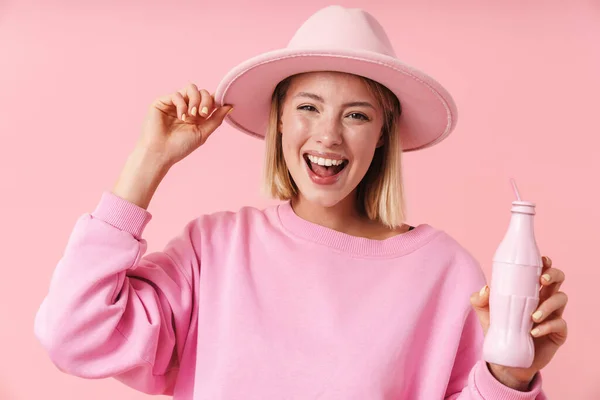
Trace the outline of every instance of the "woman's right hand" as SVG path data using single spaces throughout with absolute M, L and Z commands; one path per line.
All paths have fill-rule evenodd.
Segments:
M 156 99 L 152 104 L 146 116 L 143 126 L 142 133 L 137 143 L 137 147 L 158 157 L 160 163 L 169 167 L 180 161 L 206 142 L 207 138 L 221 125 L 226 114 L 233 108 L 229 104 L 215 108 L 214 99 L 209 92 L 203 89 L 199 90 L 195 84 L 191 83 L 183 89 Z

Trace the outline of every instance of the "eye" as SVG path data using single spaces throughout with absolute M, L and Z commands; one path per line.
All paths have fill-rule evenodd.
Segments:
M 312 111 L 316 111 L 316 108 L 310 105 L 302 105 L 304 106 L 299 106 L 298 109 L 301 110 Z M 306 109 L 309 108 L 311 109 Z
M 360 119 L 365 121 L 369 121 L 369 118 L 363 114 L 361 113 L 355 113 L 357 112 L 349 114 L 349 116 L 356 116 L 351 119 Z

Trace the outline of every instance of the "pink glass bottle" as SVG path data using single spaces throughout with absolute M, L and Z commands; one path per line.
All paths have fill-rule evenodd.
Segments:
M 531 366 L 534 358 L 534 349 L 533 338 L 530 333 L 533 323 L 531 316 L 539 304 L 540 275 L 542 268 L 541 256 L 534 236 L 535 203 L 520 201 L 512 201 L 511 217 L 508 229 L 493 258 L 490 292 L 490 326 L 484 341 L 483 356 L 485 361 L 506 366 L 526 368 Z M 515 185 L 516 197 L 520 198 Z

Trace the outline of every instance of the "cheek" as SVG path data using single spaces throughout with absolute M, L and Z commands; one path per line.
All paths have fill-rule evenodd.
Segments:
M 284 158 L 287 164 L 289 165 L 291 161 L 290 157 L 294 152 L 295 154 L 294 147 L 295 147 L 294 142 L 288 135 L 282 135 L 282 150 Z
M 301 115 L 291 114 L 284 120 L 283 125 L 283 132 L 284 132 L 296 135 L 308 132 L 311 122 L 309 118 L 304 117 Z
M 346 136 L 346 145 L 351 148 L 355 157 L 366 158 L 371 157 L 376 149 L 380 135 L 380 130 L 365 130 L 357 129 Z
M 284 150 L 289 149 L 303 145 L 308 138 L 311 130 L 311 125 L 309 120 L 300 116 L 296 116 L 292 115 L 287 117 L 282 124 L 282 142 Z

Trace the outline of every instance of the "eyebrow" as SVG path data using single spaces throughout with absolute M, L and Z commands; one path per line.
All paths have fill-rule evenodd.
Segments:
M 306 92 L 298 92 L 294 97 L 294 98 L 299 97 L 305 97 L 324 103 L 324 99 L 320 96 L 312 93 Z M 356 102 L 351 102 L 343 104 L 342 106 L 345 107 L 355 107 L 359 106 L 368 107 L 375 109 L 375 108 L 371 103 L 363 101 L 354 101 Z

